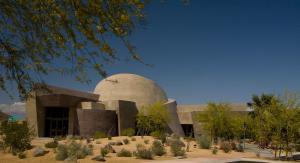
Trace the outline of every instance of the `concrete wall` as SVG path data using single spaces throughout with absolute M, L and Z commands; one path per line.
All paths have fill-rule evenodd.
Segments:
M 137 112 L 137 108 L 134 102 L 126 101 L 116 101 L 118 104 L 117 112 L 118 122 L 118 134 L 121 135 L 123 130 L 130 128 L 131 128 L 135 129 L 136 115 L 138 111 Z
M 174 133 L 180 136 L 184 136 L 184 133 L 180 123 L 179 120 L 177 112 L 177 105 L 176 101 L 172 100 L 169 100 L 165 105 L 168 110 L 168 111 L 170 114 L 170 121 L 168 122 L 168 126 L 172 133 Z
M 78 107 L 78 108 L 87 109 L 105 109 L 105 105 L 103 103 L 97 102 L 81 102 Z
M 117 117 L 116 112 L 108 110 L 94 109 L 77 109 L 78 125 L 79 131 L 79 135 L 89 137 L 93 136 L 96 131 L 100 131 L 104 133 L 108 134 L 112 136 L 116 136 L 117 134 Z

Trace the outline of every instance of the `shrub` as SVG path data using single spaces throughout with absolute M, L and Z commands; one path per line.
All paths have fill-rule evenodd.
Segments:
M 296 144 L 295 146 L 295 150 L 296 152 L 300 152 L 300 144 Z
M 107 137 L 106 134 L 100 131 L 96 131 L 94 134 L 93 138 L 96 139 L 102 138 L 106 138 Z
M 133 137 L 132 136 L 131 141 L 136 141 L 136 139 L 137 138 Z
M 112 136 L 110 135 L 108 135 L 108 140 L 112 140 Z
M 170 148 L 171 152 L 175 157 L 178 156 L 184 156 L 185 154 L 185 150 L 182 148 L 185 146 L 183 142 L 182 141 L 178 139 L 175 139 L 171 141 L 170 144 Z
M 232 149 L 231 144 L 228 142 L 222 142 L 220 148 L 226 153 L 230 152 Z
M 129 140 L 126 138 L 127 139 L 123 139 L 124 144 L 129 144 Z
M 58 142 L 54 140 L 54 141 L 46 143 L 45 146 L 47 148 L 57 148 L 58 144 Z
M 128 128 L 122 131 L 122 136 L 129 136 L 130 137 L 135 135 L 135 130 L 132 128 Z
M 235 142 L 231 142 L 230 144 L 231 146 L 232 151 L 233 150 L 237 150 L 237 147 Z
M 162 134 L 161 131 L 157 131 L 159 130 L 155 131 L 154 131 L 150 133 L 150 136 L 155 137 L 153 138 L 159 139 L 160 138 Z
M 72 142 L 66 145 L 58 145 L 57 150 L 56 156 L 56 160 L 65 160 L 67 158 L 83 159 L 84 158 L 88 155 L 92 155 L 92 149 L 86 146 L 82 146 L 81 144 L 74 141 L 72 141 Z
M 31 142 L 33 134 L 33 132 L 30 128 L 29 130 L 28 126 L 26 122 L 19 123 L 21 122 L 3 121 L 0 125 L 0 135 L 2 135 L 3 143 L 3 147 L 4 149 L 9 148 L 9 152 L 11 152 L 15 154 L 19 153 L 31 148 Z
M 152 160 L 153 158 L 153 154 L 151 150 L 146 148 L 144 148 L 146 147 L 140 144 L 138 144 L 137 147 L 137 151 L 135 153 L 136 157 L 141 159 L 145 159 Z
M 129 150 L 123 149 L 121 151 L 117 153 L 117 156 L 120 157 L 132 157 L 132 154 Z
M 107 148 L 101 148 L 100 150 L 101 156 L 105 157 L 109 152 Z
M 153 143 L 151 148 L 154 155 L 159 156 L 161 156 L 165 154 L 165 152 L 166 154 L 165 149 L 163 145 L 160 141 L 156 140 L 153 142 Z
M 101 141 L 98 140 L 94 143 L 98 144 L 101 144 Z
M 22 159 L 26 158 L 26 154 L 22 152 L 21 151 L 18 155 L 19 160 L 20 159 Z
M 237 148 L 236 151 L 239 152 L 244 152 L 244 148 L 242 144 L 243 143 L 239 143 Z
M 149 144 L 149 140 L 144 140 L 145 145 L 146 144 Z
M 205 149 L 209 149 L 211 145 L 209 140 L 207 136 L 201 135 L 203 136 L 201 136 L 197 138 L 197 143 L 199 147 L 200 148 Z
M 216 155 L 218 151 L 218 148 L 216 147 L 214 147 L 212 151 L 212 154 Z
M 56 154 L 55 159 L 59 161 L 61 161 L 65 160 L 68 156 L 68 150 L 66 145 L 59 144 L 56 150 Z

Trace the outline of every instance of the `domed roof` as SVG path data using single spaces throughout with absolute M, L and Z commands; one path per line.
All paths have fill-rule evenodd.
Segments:
M 152 104 L 156 102 L 166 102 L 167 98 L 166 93 L 153 81 L 144 77 L 138 75 L 125 73 L 123 74 L 119 74 L 113 75 L 99 82 L 95 89 L 93 93 L 100 94 L 99 101 L 122 100 L 131 101 L 135 102 L 138 108 Z

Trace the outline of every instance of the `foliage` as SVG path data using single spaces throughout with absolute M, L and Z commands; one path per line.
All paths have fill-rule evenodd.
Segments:
M 110 135 L 109 134 L 107 138 L 109 139 L 107 140 L 112 140 L 112 136 Z
M 132 136 L 131 141 L 136 141 L 136 139 L 137 138 L 133 137 Z
M 239 143 L 236 149 L 237 152 L 244 152 L 244 148 L 242 144 L 240 143 Z
M 235 138 L 239 139 L 241 137 L 243 130 L 243 125 L 245 117 L 242 116 L 238 114 L 232 115 L 230 105 L 222 103 L 216 104 L 218 103 L 209 103 L 206 110 L 202 113 L 197 114 L 197 118 L 203 125 L 204 131 L 216 142 L 217 139 L 220 138 L 227 140 L 231 140 Z
M 65 160 L 67 158 L 83 159 L 84 158 L 88 155 L 92 155 L 92 149 L 87 147 L 87 146 L 81 144 L 76 142 L 77 141 L 71 141 L 71 142 L 65 145 L 59 144 L 56 151 L 57 151 L 56 156 L 56 160 Z
M 163 133 L 170 118 L 169 112 L 164 104 L 160 102 L 158 102 L 148 106 L 142 108 L 137 115 L 136 119 L 137 123 L 138 135 L 148 135 L 152 132 L 155 131 L 159 131 Z
M 96 139 L 102 138 L 106 138 L 108 136 L 106 134 L 100 131 L 96 131 L 94 134 L 93 138 Z
M 109 152 L 107 148 L 101 148 L 100 150 L 101 156 L 105 157 Z
M 149 144 L 149 140 L 147 139 L 145 140 L 144 141 L 145 144 Z
M 153 154 L 151 149 L 148 149 L 144 146 L 140 144 L 137 145 L 137 151 L 136 149 L 135 155 L 137 158 L 144 159 L 152 160 L 153 158 Z
M 299 132 L 300 124 L 300 116 L 299 97 L 295 94 L 287 93 L 282 96 L 274 97 L 276 96 L 263 94 L 260 96 L 253 96 L 252 100 L 249 104 L 253 110 L 253 114 L 251 116 L 252 121 L 249 121 L 249 126 L 252 126 L 253 139 L 259 143 L 259 147 L 263 149 L 269 147 L 274 150 L 274 156 L 276 159 L 279 153 L 279 158 L 284 150 L 286 157 L 295 149 L 294 144 L 297 144 L 300 138 L 300 130 Z
M 211 145 L 210 142 L 210 141 L 206 135 L 202 135 L 196 139 L 198 141 L 196 141 L 199 147 L 203 149 L 209 149 Z
M 129 37 L 136 27 L 144 25 L 144 9 L 146 2 L 142 0 L 133 1 L 52 1 L 24 0 L 26 1 L 0 1 L 0 10 L 0 65 L 2 72 L 0 76 L 0 89 L 8 92 L 7 87 L 11 82 L 15 82 L 22 98 L 26 98 L 31 90 L 35 89 L 34 83 L 43 83 L 41 77 L 50 73 L 57 73 L 74 75 L 75 79 L 81 82 L 90 82 L 87 71 L 94 70 L 102 76 L 106 76 L 105 65 L 109 65 L 117 61 L 130 58 L 143 63 L 136 50 L 129 40 Z M 112 46 L 111 39 L 117 40 L 127 48 L 130 55 L 120 58 L 117 54 L 116 49 Z M 60 64 L 60 67 L 54 64 L 58 62 L 65 62 L 70 64 Z
M 45 147 L 48 148 L 57 148 L 58 144 L 58 142 L 54 140 L 54 141 L 49 142 L 45 144 Z
M 122 131 L 122 133 L 123 136 L 129 136 L 130 137 L 135 135 L 135 130 L 132 128 L 128 128 Z
M 127 139 L 123 139 L 124 144 L 129 144 L 130 143 L 128 139 L 126 138 Z
M 157 156 L 161 156 L 165 154 L 166 153 L 165 149 L 163 145 L 160 141 L 156 140 L 154 140 L 152 144 L 152 147 L 151 147 L 153 154 Z
M 220 148 L 221 149 L 226 153 L 230 152 L 232 149 L 231 143 L 227 141 L 225 141 L 221 143 Z
M 120 149 L 122 150 L 118 152 L 117 155 L 119 157 L 132 157 L 132 153 L 128 150 L 124 149 Z
M 172 154 L 176 157 L 177 156 L 185 156 L 185 150 L 182 148 L 185 146 L 183 142 L 179 139 L 175 139 L 171 141 L 170 144 L 170 150 Z
M 212 152 L 212 154 L 216 155 L 218 152 L 218 148 L 215 146 L 214 145 Z
M 4 149 L 9 149 L 9 152 L 16 153 L 22 152 L 31 147 L 31 142 L 33 134 L 33 132 L 28 126 L 26 122 L 20 122 L 6 121 L 2 121 L 0 125 L 0 135 L 2 135 Z
M 21 152 L 18 154 L 18 158 L 21 159 L 25 159 L 27 157 L 26 154 L 27 153 Z

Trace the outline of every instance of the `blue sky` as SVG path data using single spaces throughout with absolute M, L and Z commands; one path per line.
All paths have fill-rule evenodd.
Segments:
M 136 46 L 145 62 L 155 64 L 153 68 L 132 61 L 128 62 L 120 62 L 106 67 L 109 74 L 128 72 L 142 75 L 156 81 L 165 90 L 169 97 L 177 100 L 179 104 L 190 104 L 205 103 L 209 101 L 241 103 L 248 102 L 253 94 L 270 93 L 279 94 L 285 91 L 300 92 L 300 0 L 191 0 L 187 7 L 177 0 L 160 3 L 155 1 L 148 6 L 147 11 L 148 24 L 143 28 L 139 28 L 132 36 L 131 40 Z M 71 77 L 58 75 L 49 75 L 44 80 L 51 84 L 86 91 L 92 91 L 101 78 L 94 73 L 90 73 L 92 81 L 89 85 L 76 82 Z M 128 54 L 125 48 L 113 42 L 118 49 L 118 55 L 126 58 Z M 18 99 L 11 100 L 4 93 L 0 93 L 0 103 L 10 103 Z

